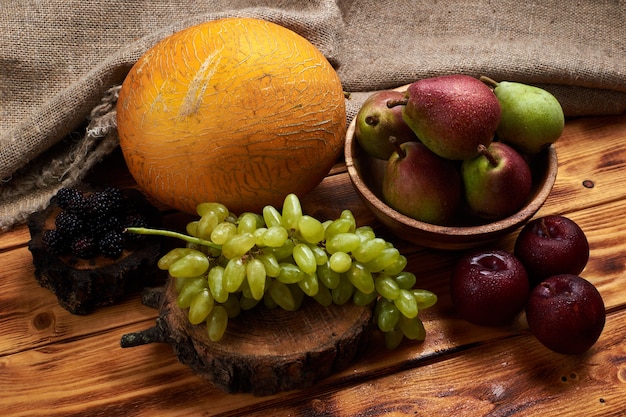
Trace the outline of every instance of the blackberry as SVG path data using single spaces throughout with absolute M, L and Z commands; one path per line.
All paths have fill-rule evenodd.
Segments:
M 98 253 L 98 246 L 95 239 L 92 237 L 83 235 L 74 239 L 71 246 L 71 250 L 72 254 L 80 258 L 89 259 L 95 257 Z
M 77 189 L 73 188 L 63 187 L 57 191 L 56 195 L 57 201 L 58 206 L 63 209 L 67 209 L 71 205 L 73 201 L 84 198 L 82 192 Z
M 67 237 L 73 237 L 77 236 L 83 232 L 84 226 L 84 221 L 78 214 L 65 210 L 60 211 L 55 219 L 55 225 L 58 232 Z
M 111 258 L 116 258 L 120 256 L 124 248 L 125 240 L 123 235 L 121 231 L 112 230 L 105 234 L 100 240 L 98 244 L 100 252 L 105 256 Z
M 69 240 L 55 229 L 48 229 L 43 231 L 42 237 L 42 241 L 46 248 L 49 253 L 59 256 L 67 253 L 69 248 Z
M 110 187 L 104 190 L 92 193 L 87 199 L 89 216 L 90 215 L 96 218 L 101 219 L 109 216 L 116 215 L 122 211 L 123 205 L 123 198 L 120 190 Z

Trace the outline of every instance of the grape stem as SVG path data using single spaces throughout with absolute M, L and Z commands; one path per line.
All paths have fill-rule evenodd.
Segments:
M 191 236 L 181 233 L 167 230 L 159 229 L 155 229 L 140 227 L 129 227 L 124 230 L 124 232 L 139 234 L 142 235 L 154 235 L 177 238 L 186 242 L 199 245 L 206 246 L 216 249 L 221 249 L 221 245 L 218 245 L 210 241 Z

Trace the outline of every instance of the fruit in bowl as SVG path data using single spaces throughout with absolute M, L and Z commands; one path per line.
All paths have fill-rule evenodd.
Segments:
M 491 242 L 525 224 L 545 202 L 555 181 L 558 167 L 556 151 L 553 146 L 545 146 L 536 153 L 522 153 L 501 141 L 496 132 L 501 120 L 509 115 L 508 107 L 501 104 L 490 87 L 476 78 L 458 75 L 421 80 L 394 90 L 406 93 L 403 99 L 386 101 L 389 108 L 402 107 L 403 120 L 416 134 L 418 141 L 432 152 L 454 164 L 463 180 L 462 188 L 463 198 L 449 197 L 448 205 L 440 204 L 440 216 L 432 215 L 428 218 L 410 213 L 406 208 L 434 200 L 444 190 L 426 191 L 428 187 L 406 187 L 410 183 L 435 183 L 439 174 L 427 169 L 404 169 L 402 176 L 387 166 L 397 164 L 401 152 L 394 152 L 387 161 L 381 161 L 360 146 L 353 120 L 347 131 L 344 152 L 348 172 L 357 192 L 379 220 L 399 237 L 419 245 L 441 249 L 465 249 Z M 437 185 L 454 197 L 455 181 Z M 395 191 L 389 189 L 389 175 L 396 175 L 392 182 L 398 185 Z M 450 206 L 454 206 L 453 215 L 449 214 Z

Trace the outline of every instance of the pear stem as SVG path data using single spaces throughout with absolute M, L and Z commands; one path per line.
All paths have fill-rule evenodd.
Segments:
M 408 102 L 408 98 L 403 98 L 401 99 L 393 99 L 387 100 L 386 104 L 388 108 L 392 108 L 396 106 L 402 105 L 406 105 Z
M 479 144 L 477 148 L 480 154 L 486 157 L 490 165 L 494 166 L 494 167 L 498 165 L 498 161 L 485 145 L 481 144 Z
M 390 135 L 389 140 L 389 141 L 401 159 L 402 159 L 406 157 L 406 153 L 404 149 L 400 146 L 400 143 L 396 137 Z
M 499 83 L 491 78 L 483 75 L 481 75 L 479 79 L 484 83 L 493 88 L 494 88 L 498 87 Z

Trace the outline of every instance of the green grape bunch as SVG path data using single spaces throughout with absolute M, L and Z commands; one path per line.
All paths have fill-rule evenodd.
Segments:
M 413 288 L 417 282 L 415 274 L 405 270 L 407 260 L 392 243 L 376 236 L 371 226 L 358 226 L 351 210 L 343 210 L 338 218 L 322 222 L 311 216 L 303 213 L 299 198 L 294 194 L 288 194 L 284 200 L 281 211 L 270 205 L 264 207 L 261 213 L 243 213 L 237 216 L 221 203 L 214 202 L 200 203 L 196 209 L 199 219 L 186 224 L 186 234 L 145 228 L 128 228 L 126 232 L 142 234 L 156 234 L 180 238 L 186 242 L 185 246 L 174 248 L 159 259 L 158 267 L 175 279 L 176 303 L 182 309 L 187 309 L 190 323 L 199 325 L 205 323 L 210 341 L 218 342 L 227 328 L 228 320 L 261 304 L 268 308 L 281 308 L 288 311 L 296 311 L 306 295 L 324 306 L 341 305 L 351 301 L 360 306 L 374 305 L 374 319 L 378 328 L 385 334 L 385 345 L 392 350 L 405 339 L 424 340 L 426 333 L 418 312 L 435 304 L 437 300 L 436 294 L 426 290 Z

